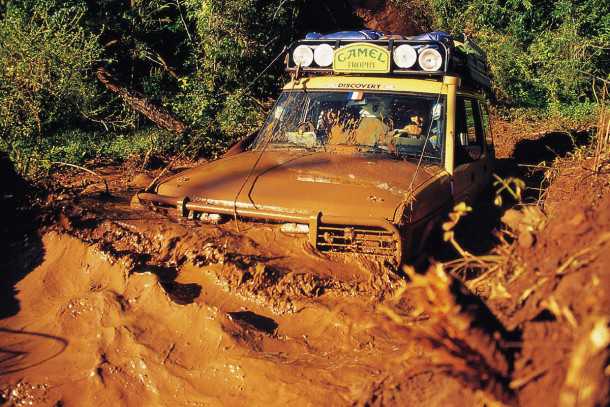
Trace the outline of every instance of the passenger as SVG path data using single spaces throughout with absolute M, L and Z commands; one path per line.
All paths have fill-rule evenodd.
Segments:
M 410 116 L 410 122 L 405 125 L 402 129 L 406 135 L 416 137 L 420 137 L 423 132 L 423 117 L 417 114 Z

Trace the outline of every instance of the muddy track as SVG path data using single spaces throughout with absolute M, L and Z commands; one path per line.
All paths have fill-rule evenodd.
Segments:
M 41 231 L 11 243 L 13 251 L 24 254 L 11 259 L 8 269 L 25 271 L 17 284 L 18 313 L 2 321 L 7 330 L 2 336 L 0 346 L 9 355 L 1 364 L 3 383 L 10 384 L 3 396 L 13 402 L 75 405 L 128 403 L 156 405 L 319 404 L 367 404 L 375 387 L 406 374 L 427 378 L 447 390 L 407 395 L 411 404 L 444 404 L 456 392 L 473 401 L 507 397 L 500 376 L 507 374 L 506 362 L 488 370 L 494 374 L 483 381 L 472 379 L 479 366 L 494 365 L 495 344 L 486 357 L 479 354 L 489 332 L 467 330 L 474 324 L 467 313 L 460 317 L 461 325 L 451 332 L 433 333 L 442 322 L 419 310 L 418 301 L 407 297 L 395 303 L 396 292 L 404 286 L 407 278 L 384 261 L 363 257 L 318 254 L 302 239 L 287 238 L 273 225 L 240 225 L 238 234 L 233 223 L 219 226 L 181 222 L 170 213 L 159 214 L 129 207 L 130 190 L 113 190 L 113 198 L 102 199 L 97 192 L 75 196 L 62 196 L 43 212 Z M 434 361 L 462 351 L 477 355 L 459 372 Z M 385 304 L 406 318 L 401 322 L 392 320 L 378 305 Z M 449 281 L 436 288 L 451 299 Z M 421 325 L 421 330 L 411 332 L 410 324 Z M 472 389 L 462 383 L 476 383 Z
M 566 161 L 550 181 L 515 165 L 523 149 L 530 151 L 555 139 L 551 137 L 513 149 L 513 156 L 504 160 L 504 175 L 521 175 L 535 189 L 543 179 L 550 184 L 544 210 L 546 226 L 536 232 L 526 246 L 515 233 L 509 242 L 493 237 L 504 211 L 484 206 L 457 231 L 461 242 L 474 253 L 510 253 L 510 272 L 452 277 L 436 262 L 456 259 L 448 246 L 433 246 L 430 260 L 413 269 L 397 270 L 381 259 L 316 253 L 305 240 L 286 237 L 272 224 L 209 225 L 179 219 L 173 215 L 130 207 L 130 197 L 137 189 L 128 182 L 133 176 L 121 169 L 104 168 L 113 196 L 107 197 L 98 181 L 62 178 L 63 187 L 38 200 L 40 210 L 18 210 L 3 243 L 11 255 L 1 259 L 3 304 L 0 325 L 0 395 L 8 405 L 329 405 L 539 405 L 554 393 L 552 405 L 579 394 L 573 378 L 579 359 L 599 368 L 586 376 L 597 401 L 604 400 L 599 378 L 593 372 L 603 372 L 604 348 L 593 353 L 581 349 L 597 349 L 587 340 L 610 312 L 607 248 L 609 182 L 590 176 Z M 577 191 L 579 199 L 565 205 L 566 190 Z M 576 288 L 586 287 L 588 297 Z

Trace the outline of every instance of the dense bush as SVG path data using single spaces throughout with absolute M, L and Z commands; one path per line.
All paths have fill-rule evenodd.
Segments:
M 354 0 L 333 3 L 322 0 L 108 0 L 95 2 L 83 0 L 0 0 L 0 149 L 8 151 L 24 171 L 30 163 L 43 163 L 54 160 L 78 162 L 102 156 L 121 158 L 149 153 L 171 153 L 185 148 L 192 154 L 214 155 L 236 138 L 247 134 L 258 126 L 283 80 L 281 62 L 259 77 L 262 71 L 287 44 L 311 30 L 325 31 L 342 28 L 356 28 L 359 23 L 354 14 L 348 17 L 350 5 L 368 3 Z M 465 0 L 388 0 L 404 19 L 416 12 L 418 21 L 453 33 L 464 32 L 478 40 L 488 52 L 498 103 L 507 108 L 533 109 L 539 112 L 584 117 L 592 111 L 591 81 L 593 77 L 608 80 L 610 31 L 610 10 L 607 0 Z M 106 67 L 127 88 L 140 92 L 155 103 L 167 108 L 191 128 L 185 137 L 174 137 L 165 132 L 151 129 L 151 123 L 137 114 L 99 84 L 93 73 L 98 66 Z
M 200 148 L 209 151 L 237 137 L 244 136 L 260 125 L 266 99 L 274 95 L 281 82 L 279 75 L 281 66 L 277 65 L 263 76 L 258 76 L 296 34 L 290 27 L 294 25 L 298 9 L 296 0 L 232 0 L 221 2 L 210 0 L 188 0 L 185 4 L 187 15 L 194 25 L 194 69 L 191 76 L 182 80 L 180 95 L 169 105 L 196 128 Z
M 261 123 L 263 110 L 278 88 L 281 69 L 279 65 L 261 77 L 257 76 L 295 35 L 293 26 L 301 5 L 295 0 L 202 1 L 198 0 L 168 0 L 87 2 L 83 0 L 3 0 L 0 4 L 0 118 L 2 145 L 24 168 L 32 159 L 43 161 L 60 156 L 67 161 L 76 162 L 102 155 L 125 157 L 133 148 L 120 155 L 113 147 L 112 138 L 150 125 L 98 84 L 92 71 L 98 66 L 105 66 L 129 89 L 141 92 L 154 102 L 171 111 L 190 126 L 189 139 L 179 139 L 172 145 L 164 141 L 148 146 L 153 150 L 174 152 L 186 143 L 191 152 L 214 155 L 234 139 L 250 132 Z
M 86 31 L 81 24 L 84 13 L 83 7 L 69 7 L 50 5 L 29 4 L 25 7 L 14 7 L 9 3 L 0 22 L 0 109 L 0 139 L 2 148 L 9 151 L 20 164 L 25 165 L 29 162 L 27 155 L 31 154 L 45 137 L 61 128 L 70 126 L 83 119 L 96 108 L 97 88 L 91 78 L 90 69 L 99 58 L 101 52 L 96 36 Z
M 431 0 L 432 8 L 436 18 L 436 26 L 454 32 L 465 32 L 477 39 L 487 51 L 498 101 L 505 105 L 516 107 L 534 107 L 554 113 L 574 110 L 571 105 L 590 106 L 592 78 L 609 79 L 610 3 L 606 0 L 558 0 L 554 1 L 480 0 L 459 1 L 455 0 Z

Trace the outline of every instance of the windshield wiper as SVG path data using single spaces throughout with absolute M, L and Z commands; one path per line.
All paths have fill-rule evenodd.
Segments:
M 441 158 L 435 156 L 431 156 L 424 154 L 423 157 L 421 153 L 422 152 L 418 153 L 398 152 L 398 155 L 402 158 L 417 159 L 422 158 L 426 160 L 433 161 L 439 161 L 440 159 Z

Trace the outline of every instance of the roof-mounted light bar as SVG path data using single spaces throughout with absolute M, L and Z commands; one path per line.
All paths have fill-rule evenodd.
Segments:
M 303 74 L 315 74 L 410 75 L 441 76 L 447 74 L 456 74 L 471 80 L 474 86 L 489 90 L 491 86 L 485 54 L 476 44 L 466 37 L 460 41 L 448 36 L 426 37 L 422 35 L 417 38 L 382 38 L 378 39 L 346 38 L 337 39 L 333 38 L 307 39 L 296 42 L 288 51 L 286 62 L 288 71 Z M 353 57 L 354 61 L 348 61 Z
M 341 48 L 357 45 L 373 45 L 383 48 L 389 53 L 391 61 L 390 66 L 390 73 L 402 73 L 439 74 L 447 72 L 450 45 L 439 41 L 380 40 L 301 40 L 289 52 L 287 64 L 287 69 L 291 71 L 299 69 L 304 72 L 321 73 L 331 73 L 335 71 L 334 62 L 335 55 Z M 366 73 L 366 68 L 363 68 L 361 73 Z M 362 49 L 355 52 L 365 53 Z M 366 67 L 365 61 L 362 65 Z

